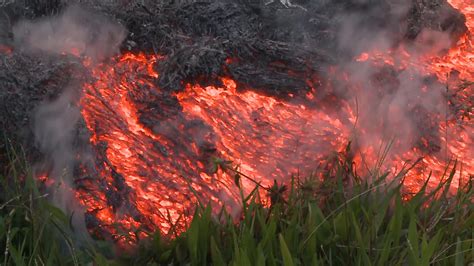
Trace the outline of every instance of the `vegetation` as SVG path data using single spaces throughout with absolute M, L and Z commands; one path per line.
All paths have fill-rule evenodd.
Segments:
M 70 263 L 77 264 L 80 251 L 76 250 L 70 237 L 73 233 L 69 231 L 67 218 L 63 212 L 46 201 L 47 194 L 40 193 L 36 182 L 32 177 L 23 156 L 16 154 L 13 150 L 9 150 L 8 158 L 9 163 L 6 175 L 1 177 L 0 216 L 0 248 L 2 249 L 0 265 L 59 265 L 63 263 Z
M 46 194 L 41 193 L 40 184 L 34 180 L 23 156 L 10 151 L 8 170 L 2 178 L 0 202 L 0 265 L 173 265 L 177 264 L 198 265 L 428 265 L 467 265 L 474 261 L 474 241 L 473 182 L 466 184 L 453 195 L 450 189 L 455 170 L 447 171 L 444 181 L 433 191 L 426 190 L 426 185 L 414 195 L 407 195 L 400 184 L 406 171 L 402 172 L 389 182 L 385 174 L 370 182 L 358 176 L 353 169 L 352 162 L 342 154 L 337 154 L 320 177 L 292 178 L 290 184 L 276 184 L 265 192 L 270 194 L 271 207 L 263 207 L 257 190 L 248 197 L 242 197 L 242 214 L 238 223 L 223 211 L 217 214 L 207 206 L 198 206 L 189 229 L 174 240 L 164 239 L 157 234 L 147 242 L 142 243 L 133 254 L 110 256 L 113 246 L 95 241 L 78 240 L 71 224 L 71 218 L 49 202 Z M 456 169 L 455 164 L 448 169 Z M 403 200 L 408 196 L 411 200 Z

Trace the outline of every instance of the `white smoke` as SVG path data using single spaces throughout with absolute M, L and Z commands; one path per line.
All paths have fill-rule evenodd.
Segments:
M 413 5 L 412 1 L 399 1 L 389 6 L 388 16 L 389 26 L 381 27 L 374 25 L 367 25 L 367 17 L 379 15 L 369 11 L 345 13 L 339 16 L 340 24 L 338 34 L 338 47 L 356 56 L 365 52 L 372 58 L 365 62 L 356 62 L 355 58 L 338 66 L 340 70 L 348 75 L 348 81 L 344 83 L 354 85 L 336 89 L 352 102 L 353 109 L 358 111 L 358 123 L 355 136 L 358 147 L 365 151 L 369 150 L 376 151 L 391 140 L 395 141 L 386 159 L 401 160 L 393 157 L 400 155 L 414 147 L 418 134 L 422 134 L 420 127 L 417 123 L 417 114 L 413 112 L 415 106 L 420 107 L 439 118 L 443 117 L 446 106 L 446 100 L 443 94 L 445 89 L 441 83 L 433 82 L 427 86 L 426 81 L 429 71 L 425 71 L 424 66 L 430 56 L 438 56 L 451 47 L 452 43 L 449 33 L 433 29 L 422 29 L 413 41 L 403 40 L 410 27 L 406 22 Z M 378 64 L 372 61 L 376 54 L 381 55 Z M 387 57 L 392 61 L 393 67 L 383 62 Z M 373 162 L 379 158 L 369 158 Z M 372 12 L 379 12 L 377 8 Z M 389 73 L 382 73 L 388 69 Z
M 120 24 L 112 22 L 108 19 L 104 17 L 85 10 L 77 6 L 71 6 L 58 16 L 41 19 L 34 21 L 21 21 L 13 26 L 14 39 L 17 46 L 28 51 L 40 51 L 55 54 L 79 54 L 97 60 L 102 60 L 109 57 L 118 51 L 118 49 L 125 37 L 126 31 Z
M 70 6 L 57 16 L 49 17 L 31 21 L 19 21 L 13 28 L 14 42 L 17 49 L 27 53 L 40 53 L 44 56 L 71 55 L 86 57 L 94 62 L 99 62 L 115 54 L 119 49 L 120 44 L 124 40 L 126 31 L 123 26 L 105 17 L 88 11 L 76 6 Z M 74 144 L 78 126 L 81 116 L 78 104 L 81 92 L 81 84 L 71 76 L 70 84 L 62 89 L 59 96 L 52 100 L 46 100 L 35 109 L 33 114 L 34 120 L 33 129 L 37 146 L 52 166 L 49 175 L 58 186 L 52 197 L 53 202 L 67 212 L 80 208 L 71 190 L 73 186 L 73 168 L 79 154 Z M 85 230 L 83 211 L 78 211 L 75 216 L 74 224 L 81 232 Z M 59 63 L 63 63 L 65 59 L 77 62 L 78 58 L 68 57 L 62 56 Z M 81 158 L 87 155 L 81 154 Z

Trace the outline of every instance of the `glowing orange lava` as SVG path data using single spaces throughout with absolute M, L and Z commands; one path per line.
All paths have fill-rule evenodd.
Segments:
M 370 128 L 357 128 L 358 112 L 355 103 L 339 103 L 337 112 L 330 112 L 321 106 L 317 99 L 318 89 L 292 101 L 283 100 L 258 93 L 249 88 L 239 88 L 232 79 L 222 78 L 222 85 L 205 87 L 189 83 L 182 92 L 173 93 L 162 90 L 154 82 L 159 75 L 154 69 L 155 62 L 162 58 L 155 56 L 125 54 L 112 64 L 103 64 L 93 68 L 94 81 L 84 86 L 84 94 L 81 101 L 82 113 L 91 135 L 91 143 L 97 154 L 95 173 L 78 181 L 76 196 L 87 210 L 86 218 L 92 234 L 109 237 L 123 244 L 132 243 L 158 229 L 165 234 L 178 233 L 185 229 L 192 216 L 195 204 L 199 201 L 216 207 L 226 205 L 230 211 L 238 211 L 239 190 L 231 173 L 213 168 L 213 160 L 232 161 L 232 166 L 263 186 L 270 186 L 274 180 L 285 181 L 293 174 L 308 175 L 316 166 L 333 152 L 341 150 L 354 135 L 355 129 L 363 137 L 370 134 Z M 409 191 L 416 191 L 432 171 L 432 183 L 438 183 L 450 159 L 460 160 L 456 183 L 465 181 L 474 173 L 473 126 L 471 121 L 437 115 L 433 117 L 440 137 L 439 149 L 428 152 L 417 146 L 405 147 L 402 139 L 394 144 L 398 153 L 392 154 L 383 164 L 383 169 L 395 173 L 401 169 L 405 162 L 423 158 L 420 164 L 408 173 L 405 183 Z M 403 48 L 386 53 L 368 51 L 354 60 L 357 65 L 373 61 L 374 65 L 382 62 L 400 69 L 417 69 L 421 72 L 427 71 L 438 76 L 439 80 L 446 81 L 445 77 L 454 70 L 459 72 L 459 78 L 474 82 L 474 16 L 474 7 L 469 0 L 450 0 L 451 4 L 466 14 L 469 31 L 446 56 L 425 62 L 410 57 L 410 53 Z M 357 166 L 363 173 L 377 165 L 377 151 L 383 143 L 380 139 L 373 142 L 360 142 L 356 158 Z M 255 184 L 247 179 L 241 179 L 245 192 L 253 189 Z M 430 88 L 420 86 L 420 101 Z M 467 98 L 472 92 L 472 85 L 460 95 Z M 354 91 L 364 86 L 354 83 Z M 422 145 L 430 141 L 421 138 Z
M 469 181 L 474 172 L 474 124 L 471 118 L 474 114 L 472 109 L 467 109 L 460 124 L 459 120 L 445 118 L 445 120 L 439 124 L 439 133 L 442 138 L 442 143 L 440 143 L 442 150 L 437 155 L 424 156 L 421 164 L 411 174 L 407 179 L 407 184 L 418 188 L 421 180 L 425 180 L 428 175 L 436 177 L 442 176 L 448 164 L 449 160 L 458 160 L 458 170 L 454 180 L 460 183 Z M 427 63 L 427 68 L 437 75 L 438 79 L 447 83 L 447 89 L 449 94 L 456 94 L 461 98 L 464 103 L 468 104 L 471 99 L 474 92 L 474 54 L 474 5 L 471 0 L 447 0 L 451 5 L 465 15 L 468 30 L 445 56 L 436 58 Z M 421 154 L 415 148 L 412 154 Z M 466 84 L 461 84 L 460 80 L 464 80 Z
M 461 37 L 454 47 L 449 51 L 447 55 L 441 58 L 435 58 L 432 65 L 433 69 L 441 80 L 445 80 L 452 70 L 460 71 L 460 78 L 465 80 L 474 81 L 474 6 L 471 0 L 447 0 L 450 4 L 464 14 L 466 18 L 466 24 L 468 31 L 465 35 Z
M 234 81 L 230 79 L 223 79 L 223 87 L 188 85 L 185 91 L 181 92 L 177 96 L 185 114 L 201 119 L 211 126 L 216 135 L 216 147 L 222 157 L 229 159 L 239 166 L 240 171 L 252 177 L 265 186 L 270 186 L 274 180 L 285 181 L 291 174 L 308 173 L 332 151 L 342 150 L 347 141 L 349 129 L 345 127 L 349 121 L 342 122 L 338 116 L 328 114 L 323 111 L 308 107 L 308 104 L 286 102 L 251 91 L 238 92 Z M 340 110 L 350 114 L 350 110 Z M 248 188 L 253 185 L 249 183 Z
M 440 137 L 439 151 L 433 152 L 426 151 L 417 147 L 395 154 L 387 165 L 394 173 L 402 169 L 406 162 L 412 162 L 419 157 L 422 161 L 406 175 L 405 186 L 409 192 L 416 192 L 430 176 L 431 187 L 437 185 L 441 177 L 446 176 L 445 172 L 448 166 L 452 166 L 457 160 L 457 172 L 454 179 L 453 188 L 471 179 L 474 172 L 474 162 L 472 158 L 474 154 L 474 125 L 470 118 L 473 114 L 473 110 L 469 106 L 474 90 L 474 39 L 474 6 L 470 0 L 447 0 L 451 5 L 465 15 L 468 30 L 449 51 L 446 55 L 440 57 L 431 55 L 413 53 L 402 44 L 395 49 L 387 51 L 376 50 L 365 52 L 354 59 L 358 62 L 369 62 L 376 66 L 390 65 L 399 72 L 412 73 L 419 73 L 416 75 L 436 75 L 439 80 L 446 84 L 444 94 L 457 98 L 460 103 L 467 105 L 462 114 L 462 119 L 446 111 L 445 113 L 436 117 L 437 133 Z M 361 155 L 371 158 L 365 161 L 374 161 L 376 156 L 373 156 L 375 149 L 371 146 L 361 148 L 365 152 Z M 420 87 L 422 93 L 416 95 L 423 97 L 428 96 L 432 88 Z M 441 108 L 447 108 L 448 102 L 452 104 L 452 100 L 447 98 L 445 106 L 437 106 Z M 426 146 L 429 146 L 428 141 L 424 139 Z
M 98 154 L 105 153 L 105 158 L 99 158 L 99 180 L 89 179 L 81 180 L 77 196 L 86 207 L 91 219 L 98 219 L 90 224 L 101 224 L 94 232 L 101 236 L 103 230 L 111 234 L 115 240 L 132 242 L 152 231 L 160 230 L 167 235 L 175 222 L 181 231 L 189 220 L 197 200 L 217 206 L 230 206 L 229 211 L 238 211 L 239 190 L 231 173 L 210 171 L 212 158 L 232 161 L 238 170 L 265 186 L 271 185 L 274 179 L 284 181 L 292 174 L 310 171 L 333 151 L 342 149 L 347 142 L 349 130 L 343 126 L 351 123 L 303 104 L 285 102 L 250 91 L 238 92 L 234 80 L 223 79 L 224 87 L 188 85 L 184 91 L 170 96 L 169 101 L 176 100 L 170 110 L 164 111 L 162 105 L 153 106 L 150 119 L 157 123 L 144 125 L 141 110 L 146 100 L 166 97 L 165 93 L 150 81 L 159 76 L 153 69 L 153 64 L 160 58 L 126 54 L 113 66 L 100 66 L 94 70 L 95 82 L 84 86 L 84 95 L 81 102 L 83 116 L 92 135 L 91 140 Z M 242 178 L 242 188 L 248 192 L 255 187 L 255 183 Z M 129 232 L 139 230 L 140 234 L 121 236 L 119 230 Z M 346 105 L 345 119 L 354 119 Z M 309 93 L 306 98 L 313 99 Z M 164 118 L 162 112 L 168 112 Z

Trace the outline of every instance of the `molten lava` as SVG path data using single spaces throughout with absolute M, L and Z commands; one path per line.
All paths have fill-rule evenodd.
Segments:
M 462 117 L 462 121 L 458 118 L 446 115 L 444 121 L 440 121 L 438 130 L 442 141 L 439 145 L 444 148 L 436 154 L 432 154 L 423 156 L 422 163 L 418 165 L 417 170 L 408 175 L 407 182 L 419 184 L 421 182 L 415 182 L 416 178 L 421 179 L 430 175 L 436 177 L 441 177 L 446 169 L 448 160 L 458 160 L 458 171 L 455 179 L 460 183 L 464 182 L 469 182 L 474 172 L 474 125 L 471 118 L 474 114 L 472 108 L 472 96 L 474 93 L 474 6 L 471 0 L 447 0 L 451 5 L 465 15 L 468 31 L 460 39 L 449 51 L 445 56 L 432 58 L 427 64 L 427 68 L 438 77 L 439 80 L 446 82 L 446 87 L 449 103 L 453 103 L 453 95 L 458 98 L 460 104 L 467 106 L 467 109 L 463 110 Z M 414 149 L 412 154 L 407 155 L 417 154 L 419 151 Z
M 260 95 L 252 91 L 245 91 L 239 92 L 234 81 L 230 79 L 223 79 L 223 87 L 202 87 L 198 85 L 188 85 L 184 92 L 180 92 L 177 96 L 185 114 L 203 120 L 206 124 L 211 126 L 212 130 L 216 135 L 215 144 L 220 156 L 231 160 L 239 166 L 240 171 L 257 180 L 264 186 L 272 185 L 273 180 L 282 181 L 288 180 L 288 176 L 299 172 L 308 173 L 327 156 L 328 152 L 342 149 L 347 141 L 349 130 L 346 126 L 350 121 L 343 121 L 335 114 L 329 114 L 301 103 L 283 102 L 271 97 Z M 351 119 L 349 107 L 345 105 L 346 119 Z M 247 189 L 253 185 L 249 183 Z M 315 97 L 306 96 L 311 99 Z
M 431 186 L 436 186 L 439 182 L 441 177 L 449 175 L 444 172 L 457 161 L 457 172 L 454 179 L 453 188 L 471 179 L 474 172 L 474 163 L 472 159 L 474 152 L 474 139 L 473 124 L 471 120 L 473 113 L 472 107 L 474 86 L 474 6 L 470 0 L 449 0 L 450 4 L 465 15 L 468 30 L 450 50 L 444 56 L 437 56 L 436 54 L 415 52 L 416 48 L 408 47 L 403 44 L 396 48 L 388 51 L 373 50 L 362 53 L 354 61 L 362 63 L 366 62 L 379 67 L 389 65 L 399 73 L 408 76 L 413 80 L 413 75 L 426 76 L 435 75 L 439 81 L 443 82 L 443 98 L 446 103 L 439 102 L 435 107 L 439 112 L 434 112 L 417 123 L 426 124 L 440 140 L 434 145 L 427 137 L 421 136 L 420 144 L 408 149 L 396 149 L 400 141 L 396 141 L 392 146 L 397 152 L 390 157 L 385 159 L 393 162 L 385 164 L 395 172 L 401 169 L 405 162 L 420 158 L 421 162 L 407 174 L 404 184 L 409 192 L 416 192 L 429 177 Z M 425 84 L 420 84 L 417 92 L 407 92 L 420 100 L 414 100 L 422 102 L 425 97 L 431 97 L 437 93 L 432 91 L 441 89 L 429 87 Z M 378 158 L 374 154 L 374 145 L 363 145 L 361 156 L 370 158 L 365 160 L 359 158 L 360 161 L 374 161 Z M 438 33 L 435 38 L 444 39 L 449 38 Z M 414 115 L 423 109 L 414 108 Z M 365 128 L 358 133 L 362 135 L 367 133 Z M 457 110 L 452 111 L 453 105 Z
M 465 111 L 462 118 L 442 112 L 424 115 L 419 123 L 426 123 L 439 137 L 439 143 L 433 144 L 427 136 L 415 136 L 416 141 L 394 140 L 394 151 L 382 163 L 378 159 L 382 140 L 368 141 L 372 129 L 353 101 L 339 101 L 337 111 L 322 107 L 317 88 L 303 97 L 288 101 L 258 93 L 249 88 L 239 88 L 232 79 L 222 77 L 222 85 L 205 87 L 189 83 L 182 92 L 173 93 L 160 89 L 154 82 L 159 75 L 153 67 L 162 58 L 155 56 L 126 54 L 111 63 L 93 67 L 93 74 L 96 80 L 84 86 L 84 94 L 81 100 L 82 114 L 91 135 L 90 140 L 96 155 L 96 166 L 83 168 L 85 177 L 77 180 L 77 197 L 87 210 L 87 224 L 93 234 L 113 239 L 121 243 L 132 243 L 158 229 L 165 234 L 175 234 L 185 229 L 191 218 L 195 204 L 199 202 L 216 207 L 226 205 L 231 212 L 238 210 L 240 194 L 232 172 L 215 166 L 215 162 L 232 161 L 231 167 L 264 186 L 269 186 L 276 180 L 285 182 L 293 174 L 308 175 L 333 152 L 342 150 L 355 135 L 360 135 L 355 159 L 360 173 L 368 173 L 380 163 L 380 168 L 396 174 L 406 162 L 422 158 L 422 162 L 409 172 L 405 181 L 408 190 L 413 192 L 421 186 L 431 171 L 433 184 L 439 182 L 448 163 L 453 159 L 459 160 L 459 171 L 456 177 L 456 185 L 468 179 L 474 172 L 473 122 L 463 118 L 472 115 L 472 110 Z M 448 84 L 446 94 L 453 97 L 450 101 L 468 101 L 472 94 L 472 85 L 466 85 L 462 91 L 454 90 L 462 84 L 450 84 L 447 76 L 457 70 L 458 80 L 474 81 L 474 7 L 469 0 L 450 0 L 451 4 L 466 15 L 469 32 L 445 56 L 427 59 L 414 58 L 403 47 L 388 53 L 368 51 L 355 60 L 354 64 L 390 65 L 407 73 L 431 73 Z M 429 94 L 430 87 L 420 84 L 414 103 Z M 242 188 L 248 193 L 256 184 L 249 179 L 241 179 Z M 352 81 L 350 76 L 347 81 L 355 92 L 361 91 L 364 85 Z M 424 114 L 426 110 L 413 105 L 410 110 Z M 373 131 L 381 126 L 374 122 Z
M 354 120 L 347 105 L 345 120 L 299 103 L 284 102 L 250 91 L 238 92 L 234 81 L 222 78 L 224 87 L 188 85 L 184 91 L 174 95 L 167 95 L 150 81 L 159 76 L 153 69 L 153 64 L 160 58 L 126 54 L 113 66 L 101 66 L 93 71 L 98 81 L 86 85 L 81 103 L 83 116 L 92 135 L 91 141 L 98 155 L 103 155 L 96 161 L 102 162 L 98 171 L 99 180 L 88 178 L 79 180 L 78 198 L 87 209 L 91 226 L 97 235 L 104 235 L 104 230 L 117 238 L 132 241 L 158 229 L 167 234 L 173 225 L 178 223 L 180 230 L 188 222 L 197 201 L 220 206 L 222 202 L 238 211 L 239 190 L 231 173 L 211 171 L 210 159 L 232 160 L 239 171 L 267 187 L 275 180 L 284 181 L 292 174 L 310 171 L 330 153 L 343 148 L 347 141 L 349 130 L 343 125 L 350 125 Z M 242 179 L 242 188 L 248 193 L 256 184 L 247 179 Z M 119 231 L 134 232 L 139 229 L 142 235 L 119 236 Z M 308 102 L 315 98 L 308 94 Z M 172 102 L 168 107 L 164 101 Z
M 460 78 L 470 81 L 474 81 L 474 6 L 471 0 L 447 0 L 450 4 L 464 14 L 466 18 L 466 24 L 468 31 L 455 45 L 448 53 L 446 56 L 439 58 L 435 58 L 432 65 L 433 69 L 441 80 L 445 80 L 452 70 L 460 72 Z

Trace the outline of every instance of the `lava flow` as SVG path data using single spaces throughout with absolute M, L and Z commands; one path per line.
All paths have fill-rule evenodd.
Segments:
M 466 18 L 466 24 L 468 31 L 465 35 L 461 37 L 454 47 L 450 50 L 446 56 L 434 59 L 431 65 L 434 71 L 441 80 L 445 80 L 452 70 L 460 72 L 459 78 L 474 82 L 474 6 L 471 0 L 448 0 L 449 3 L 455 8 L 462 12 Z
M 410 140 L 395 139 L 391 151 L 381 163 L 376 152 L 384 142 L 373 138 L 372 133 L 379 131 L 386 121 L 371 122 L 369 118 L 357 104 L 370 104 L 375 96 L 361 97 L 359 103 L 342 99 L 337 102 L 337 111 L 322 107 L 317 88 L 302 97 L 296 97 L 292 100 L 284 100 L 258 93 L 249 88 L 239 88 L 231 78 L 222 78 L 222 86 L 205 86 L 189 83 L 182 92 L 170 92 L 160 89 L 154 82 L 159 75 L 154 68 L 155 63 L 163 58 L 153 56 L 126 54 L 115 60 L 113 64 L 104 64 L 93 68 L 95 81 L 84 86 L 84 94 L 81 100 L 82 114 L 91 135 L 90 141 L 95 151 L 97 165 L 91 169 L 84 169 L 88 176 L 77 180 L 77 197 L 87 210 L 87 224 L 93 234 L 125 243 L 132 243 L 159 229 L 164 234 L 175 234 L 185 229 L 191 218 L 195 204 L 199 202 L 217 207 L 225 205 L 230 212 L 238 210 L 240 196 L 232 171 L 238 171 L 253 179 L 241 179 L 243 190 L 248 192 L 255 187 L 254 180 L 264 186 L 272 185 L 274 179 L 283 182 L 293 174 L 308 175 L 333 152 L 342 150 L 351 138 L 356 138 L 357 166 L 361 173 L 369 172 L 380 163 L 383 169 L 396 173 L 407 162 L 422 158 L 420 163 L 407 174 L 406 184 L 409 191 L 417 191 L 431 172 L 433 184 L 439 182 L 448 163 L 453 159 L 459 160 L 460 170 L 456 177 L 456 186 L 469 178 L 474 171 L 473 150 L 473 123 L 467 119 L 473 111 L 458 107 L 470 100 L 474 78 L 474 6 L 466 1 L 450 0 L 451 4 L 465 14 L 469 31 L 445 56 L 427 59 L 413 64 L 404 60 L 399 64 L 368 51 L 355 60 L 354 64 L 375 66 L 383 72 L 385 67 L 377 65 L 381 58 L 399 75 L 422 75 L 427 72 L 438 77 L 438 81 L 415 84 L 416 92 L 405 110 L 398 110 L 399 106 L 387 105 L 384 109 L 388 115 L 399 112 L 412 113 L 420 118 L 410 124 L 426 128 L 421 134 L 411 127 Z M 433 107 L 434 112 L 418 103 L 427 99 L 434 89 L 440 90 L 439 95 L 445 95 Z M 355 96 L 364 93 L 364 85 L 348 75 L 347 81 Z M 457 71 L 456 80 L 467 80 L 452 85 L 446 77 Z M 232 172 L 215 165 L 230 160 Z M 398 59 L 410 57 L 409 51 L 399 52 Z M 404 122 L 391 119 L 394 126 Z M 375 83 L 370 86 L 376 88 L 379 84 Z
M 474 154 L 474 125 L 471 119 L 474 114 L 472 108 L 474 87 L 474 6 L 471 0 L 447 0 L 450 4 L 464 14 L 468 30 L 448 52 L 445 56 L 430 58 L 426 64 L 427 71 L 436 75 L 439 80 L 445 82 L 445 96 L 448 108 L 453 108 L 446 111 L 437 128 L 441 141 L 438 145 L 441 147 L 439 152 L 431 154 L 420 154 L 420 150 L 414 149 L 411 153 L 405 154 L 405 158 L 414 154 L 422 155 L 422 161 L 413 172 L 408 174 L 407 179 L 407 183 L 411 183 L 415 189 L 421 185 L 420 183 L 430 176 L 433 176 L 435 181 L 439 181 L 436 177 L 446 176 L 445 172 L 449 162 L 457 161 L 458 167 L 455 180 L 459 182 L 455 187 L 471 182 L 474 171 L 474 160 L 472 159 Z
M 89 178 L 79 180 L 77 196 L 88 211 L 88 222 L 98 235 L 108 233 L 117 238 L 132 241 L 158 229 L 167 234 L 175 223 L 180 230 L 188 222 L 194 206 L 198 201 L 220 207 L 222 202 L 232 210 L 238 210 L 239 189 L 235 183 L 233 175 L 219 169 L 212 170 L 212 160 L 232 160 L 237 169 L 266 187 L 276 180 L 282 181 L 298 171 L 309 172 L 331 152 L 343 148 L 348 138 L 348 129 L 344 126 L 352 123 L 299 103 L 288 103 L 250 91 L 238 92 L 234 81 L 222 78 L 224 87 L 188 85 L 184 91 L 174 95 L 162 91 L 150 81 L 159 76 L 153 69 L 153 64 L 160 58 L 129 54 L 120 58 L 114 66 L 101 67 L 94 71 L 97 81 L 84 87 L 84 95 L 81 102 L 83 116 L 92 135 L 91 142 L 100 157 L 96 161 L 102 162 L 98 171 L 99 181 Z M 242 179 L 242 188 L 248 193 L 256 184 L 246 179 Z M 119 234 L 120 229 L 130 235 L 124 236 Z M 314 98 L 307 94 L 308 101 Z M 134 234 L 139 229 L 140 235 Z
M 465 15 L 468 30 L 444 56 L 436 56 L 436 49 L 427 53 L 416 52 L 416 47 L 401 45 L 395 49 L 384 51 L 376 50 L 364 52 L 355 59 L 359 68 L 361 63 L 368 62 L 372 66 L 383 69 L 384 65 L 389 67 L 399 77 L 403 77 L 401 87 L 407 87 L 401 91 L 412 99 L 403 101 L 404 108 L 411 111 L 409 116 L 415 118 L 413 122 L 418 130 L 422 135 L 407 147 L 399 148 L 406 145 L 407 138 L 395 140 L 391 147 L 392 151 L 387 156 L 385 165 L 395 173 L 406 166 L 406 162 L 412 162 L 417 159 L 421 160 L 416 167 L 407 173 L 404 184 L 407 191 L 412 193 L 417 192 L 428 178 L 430 187 L 436 186 L 440 182 L 440 178 L 448 176 L 446 172 L 456 161 L 457 169 L 454 180 L 453 188 L 460 186 L 471 179 L 474 172 L 474 163 L 472 159 L 474 152 L 474 137 L 473 124 L 471 118 L 473 114 L 472 105 L 472 99 L 474 83 L 474 6 L 468 0 L 449 0 L 450 4 Z M 377 161 L 374 150 L 380 143 L 362 145 L 359 159 L 359 165 Z M 367 122 L 359 132 L 360 138 L 372 141 L 372 132 L 368 132 L 367 127 L 372 121 Z M 353 86 L 356 95 L 360 95 L 361 88 L 366 90 L 363 85 Z M 442 83 L 424 82 L 434 76 Z M 369 104 L 375 98 L 368 96 L 362 104 Z M 447 39 L 448 37 L 439 33 L 433 38 Z M 427 77 L 424 81 L 417 84 L 416 77 Z M 400 112 L 399 108 L 395 105 L 389 112 Z M 414 133 L 405 134 L 412 139 Z M 375 86 L 384 87 L 380 82 Z

